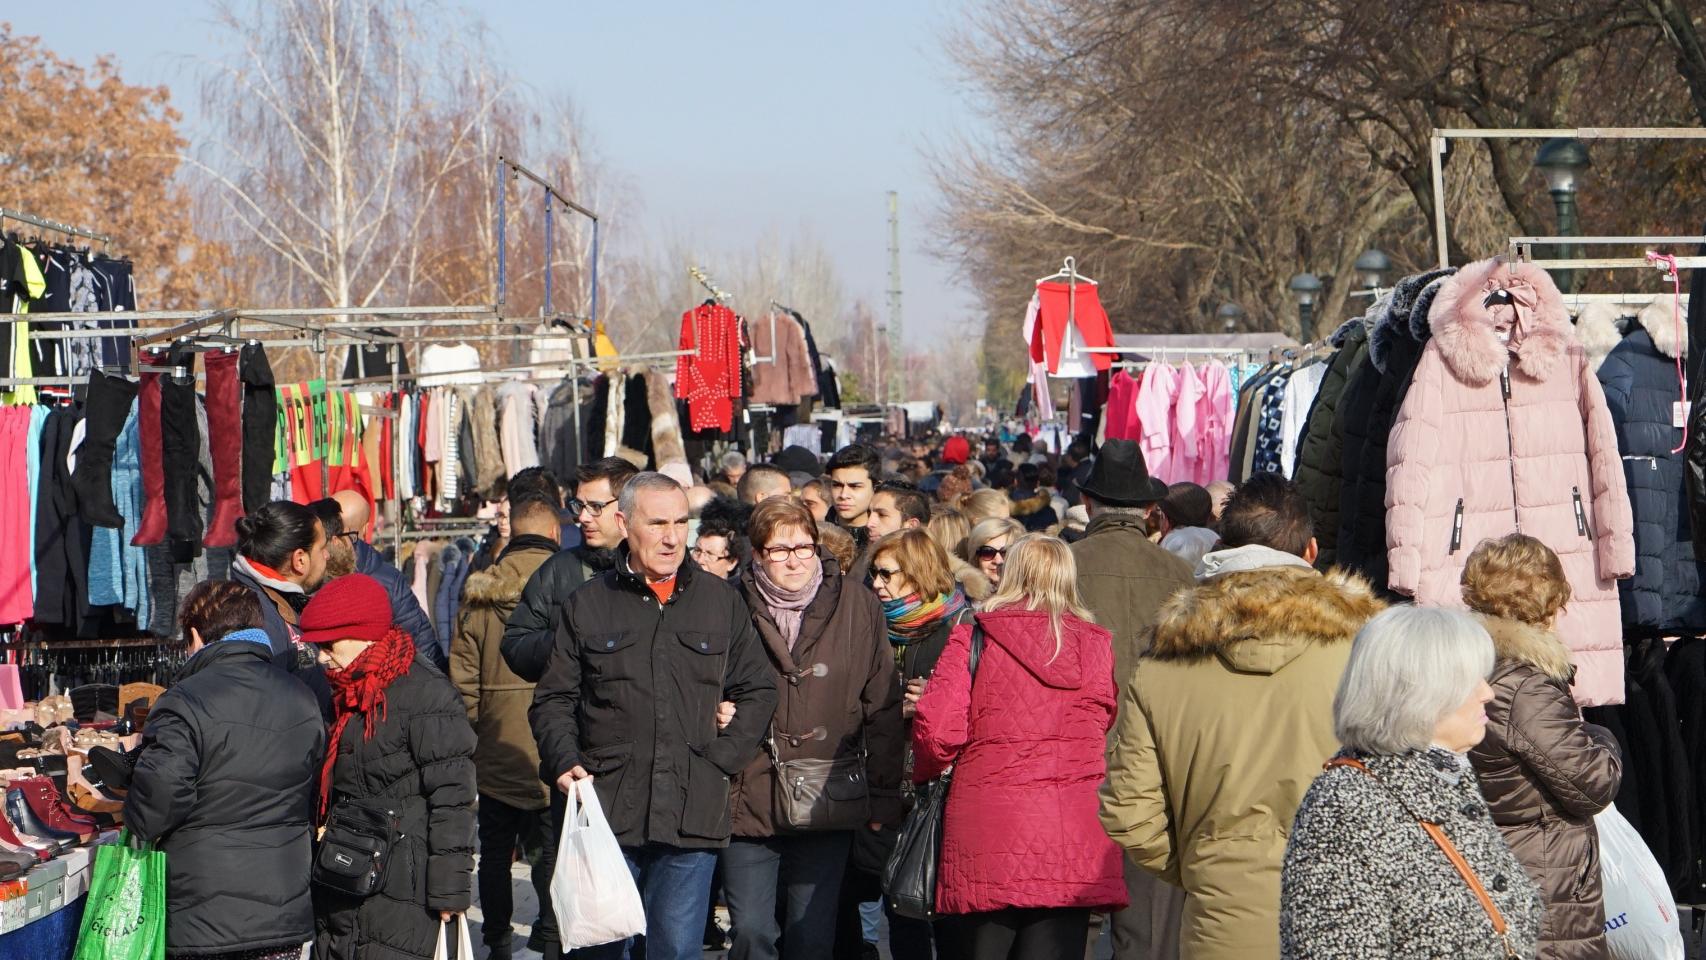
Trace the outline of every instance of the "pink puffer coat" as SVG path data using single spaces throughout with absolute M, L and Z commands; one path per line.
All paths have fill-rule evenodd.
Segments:
M 1556 627 L 1578 669 L 1573 694 L 1583 706 L 1623 702 L 1620 610 L 1615 581 L 1634 573 L 1633 523 L 1614 427 L 1601 388 L 1572 330 L 1562 298 L 1549 275 L 1535 266 L 1489 260 L 1467 266 L 1444 284 L 1429 314 L 1432 334 L 1390 436 L 1386 495 L 1390 588 L 1429 605 L 1462 606 L 1460 576 L 1469 553 L 1482 541 L 1516 531 L 1539 538 L 1559 555 L 1574 592 Z M 1511 303 L 1486 303 L 1499 290 L 1508 294 Z

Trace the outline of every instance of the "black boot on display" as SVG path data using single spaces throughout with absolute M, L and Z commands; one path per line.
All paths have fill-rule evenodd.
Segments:
M 79 501 L 79 514 L 86 523 L 107 528 L 123 527 L 123 518 L 114 503 L 112 493 L 112 472 L 116 442 L 138 393 L 138 385 L 124 377 L 95 372 L 91 375 L 83 412 L 85 429 L 84 438 L 76 456 L 77 463 L 71 480 Z

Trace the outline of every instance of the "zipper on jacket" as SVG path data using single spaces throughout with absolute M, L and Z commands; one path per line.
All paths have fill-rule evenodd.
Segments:
M 1513 517 L 1515 533 L 1521 533 L 1520 511 L 1517 500 L 1517 486 L 1514 462 L 1514 439 L 1510 411 L 1510 403 L 1512 391 L 1508 365 L 1500 374 L 1500 383 L 1504 414 L 1507 431 L 1507 460 L 1511 485 Z
M 1588 537 L 1590 533 L 1585 516 L 1585 511 L 1582 498 L 1578 487 L 1572 487 L 1572 496 L 1578 535 Z
M 1464 516 L 1464 500 L 1460 497 L 1456 502 L 1448 555 L 1457 552 L 1461 546 L 1462 531 Z

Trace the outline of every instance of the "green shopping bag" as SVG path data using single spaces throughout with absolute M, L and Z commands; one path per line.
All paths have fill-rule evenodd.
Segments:
M 166 874 L 164 853 L 133 841 L 126 829 L 117 843 L 101 845 L 95 853 L 91 883 L 73 960 L 165 960 L 165 937 Z

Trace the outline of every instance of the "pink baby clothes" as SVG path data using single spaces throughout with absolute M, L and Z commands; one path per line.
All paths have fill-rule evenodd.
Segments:
M 1177 374 L 1169 365 L 1153 363 L 1148 367 L 1136 394 L 1135 409 L 1139 427 L 1138 443 L 1150 476 L 1167 481 L 1171 480 L 1174 469 L 1171 459 L 1172 407 L 1177 388 Z

